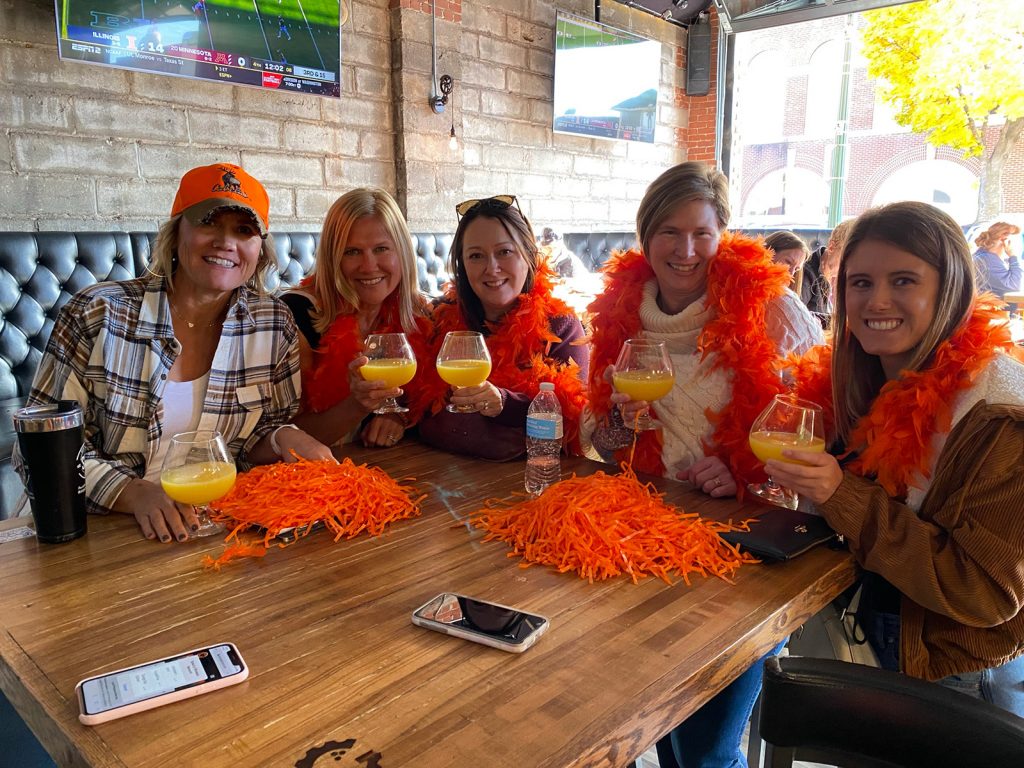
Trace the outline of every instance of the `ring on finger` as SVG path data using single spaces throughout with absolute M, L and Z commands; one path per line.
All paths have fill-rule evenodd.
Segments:
M 714 484 L 716 488 L 721 486 L 723 483 L 720 477 L 715 477 L 714 480 Z

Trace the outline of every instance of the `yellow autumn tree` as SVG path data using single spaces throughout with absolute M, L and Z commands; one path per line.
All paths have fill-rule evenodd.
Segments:
M 866 22 L 862 30 L 863 51 L 871 78 L 875 78 L 883 98 L 895 107 L 897 123 L 926 135 L 931 144 L 951 146 L 967 155 L 981 157 L 977 220 L 991 219 L 1001 211 L 1002 172 L 1014 146 L 1024 134 L 1024 5 L 1017 0 L 924 0 L 865 13 Z

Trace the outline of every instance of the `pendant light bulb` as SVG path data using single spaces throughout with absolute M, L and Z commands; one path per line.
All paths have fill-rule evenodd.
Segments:
M 457 150 L 459 146 L 457 138 L 455 131 L 454 124 L 451 127 L 449 139 L 449 148 L 453 151 Z

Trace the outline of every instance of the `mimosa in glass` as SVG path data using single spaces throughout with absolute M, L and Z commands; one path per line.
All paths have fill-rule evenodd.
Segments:
M 783 456 L 782 451 L 789 449 L 814 452 L 825 452 L 825 443 L 821 408 L 814 403 L 788 395 L 776 395 L 752 425 L 749 437 L 750 449 L 760 461 L 774 460 L 797 464 L 804 463 Z M 800 499 L 795 492 L 778 484 L 770 476 L 765 483 L 748 485 L 748 491 L 775 505 L 796 509 Z
M 369 361 L 360 368 L 360 373 L 366 381 L 382 381 L 389 387 L 400 387 L 410 382 L 415 375 L 417 368 L 415 355 L 404 333 L 389 333 L 367 335 L 364 352 Z M 407 408 L 400 406 L 395 398 L 389 397 L 375 410 L 374 414 L 399 413 L 408 412 Z
M 664 342 L 642 339 L 629 339 L 624 343 L 616 362 L 613 377 L 613 385 L 617 391 L 628 395 L 634 400 L 650 402 L 661 399 L 671 392 L 674 385 L 674 370 Z M 658 428 L 655 422 L 646 410 L 638 418 L 636 428 L 642 431 Z
M 454 331 L 446 334 L 436 362 L 437 374 L 447 383 L 455 388 L 474 387 L 483 384 L 491 373 L 491 360 L 482 334 L 469 331 Z M 470 406 L 457 407 L 449 403 L 446 410 L 455 413 L 470 413 L 476 410 Z
M 171 439 L 163 463 L 161 473 L 161 484 L 164 491 L 173 501 L 195 506 L 200 526 L 193 536 L 208 536 L 222 532 L 224 527 L 209 519 L 207 505 L 227 494 L 235 483 L 236 469 L 220 433 L 215 431 L 202 430 L 176 434 Z

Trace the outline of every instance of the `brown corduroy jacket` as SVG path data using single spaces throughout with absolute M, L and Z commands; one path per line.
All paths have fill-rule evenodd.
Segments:
M 888 496 L 881 486 L 848 472 L 834 495 L 818 508 L 834 529 L 845 536 L 854 555 L 864 568 L 882 576 L 902 593 L 900 663 L 905 674 L 928 680 L 998 666 L 1024 653 L 1024 406 L 990 405 L 981 400 L 952 429 L 936 464 L 933 480 L 918 512 Z

